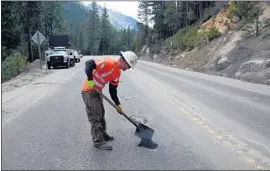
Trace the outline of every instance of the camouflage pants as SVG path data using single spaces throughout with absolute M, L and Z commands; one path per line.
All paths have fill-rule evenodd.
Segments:
M 104 107 L 103 103 L 103 99 L 101 95 L 94 91 L 90 91 L 92 92 L 82 92 L 82 98 L 84 102 L 87 115 L 89 121 L 91 126 L 91 130 L 92 140 L 94 143 L 98 143 L 104 141 L 103 134 L 107 133 L 106 132 L 105 110 Z

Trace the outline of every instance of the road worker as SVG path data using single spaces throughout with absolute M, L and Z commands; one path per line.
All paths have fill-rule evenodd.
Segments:
M 112 150 L 112 146 L 109 145 L 105 142 L 114 140 L 114 137 L 109 135 L 106 131 L 105 110 L 103 104 L 103 98 L 95 89 L 101 92 L 105 85 L 109 82 L 109 92 L 112 99 L 117 107 L 117 111 L 120 115 L 123 111 L 122 106 L 119 100 L 117 93 L 117 89 L 119 82 L 121 71 L 125 71 L 135 66 L 137 62 L 137 56 L 133 51 L 128 51 L 122 52 L 121 50 L 119 59 L 106 58 L 97 60 L 91 59 L 86 61 L 85 65 L 85 69 L 86 77 L 83 83 L 82 88 L 82 98 L 84 102 L 86 111 L 91 127 L 91 131 L 92 139 L 94 147 L 104 150 Z

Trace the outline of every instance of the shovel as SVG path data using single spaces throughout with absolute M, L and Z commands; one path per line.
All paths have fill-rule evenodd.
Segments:
M 124 116 L 124 117 L 136 127 L 135 134 L 135 135 L 141 139 L 140 143 L 137 145 L 140 147 L 145 147 L 151 149 L 155 149 L 158 145 L 151 140 L 154 133 L 154 131 L 153 129 L 138 121 L 135 121 L 129 117 L 128 117 L 124 112 L 120 114 Z M 106 96 L 98 90 L 96 90 L 98 93 L 102 95 L 104 99 L 116 109 L 117 109 L 116 105 Z

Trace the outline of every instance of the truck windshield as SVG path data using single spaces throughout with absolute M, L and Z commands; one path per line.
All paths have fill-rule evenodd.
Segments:
M 63 55 L 66 54 L 66 51 L 56 50 L 52 53 L 55 54 Z

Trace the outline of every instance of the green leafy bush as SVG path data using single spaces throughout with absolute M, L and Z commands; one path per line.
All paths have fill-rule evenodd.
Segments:
M 270 18 L 269 18 L 267 19 L 266 19 L 263 21 L 264 27 L 269 27 L 270 25 Z
M 200 39 L 200 35 L 197 34 L 198 28 L 200 27 L 196 26 L 194 27 L 186 28 L 179 30 L 176 34 L 169 38 L 165 40 L 165 49 L 167 49 L 171 48 L 171 41 L 172 43 L 172 48 L 175 49 L 186 50 L 190 50 L 194 48 L 196 46 Z
M 206 35 L 209 41 L 211 41 L 216 38 L 220 36 L 221 36 L 221 34 L 217 28 L 215 27 L 214 27 L 209 30 L 211 31 L 206 32 Z
M 2 82 L 6 81 L 18 75 L 26 69 L 27 63 L 27 57 L 18 52 L 14 52 L 7 56 L 6 59 L 2 62 L 2 66 L 1 71 L 2 72 L 1 76 Z
M 199 34 L 198 33 L 199 26 L 193 26 L 193 27 L 181 29 L 176 34 L 171 37 L 167 38 L 165 41 L 165 50 L 168 51 L 171 49 L 190 50 L 191 50 L 202 43 L 200 42 L 203 37 L 205 37 L 210 41 L 220 36 L 221 36 L 221 34 L 216 27 L 213 27 L 210 31 Z M 172 41 L 172 46 L 171 44 Z
M 170 41 L 171 42 L 172 41 L 172 37 L 170 37 L 166 39 L 164 43 L 165 45 L 165 51 L 168 51 L 166 52 L 170 51 L 171 47 Z
M 138 53 L 141 51 L 143 44 L 142 38 L 138 36 L 139 37 L 136 37 L 135 41 L 134 39 L 135 48 L 135 52 Z

